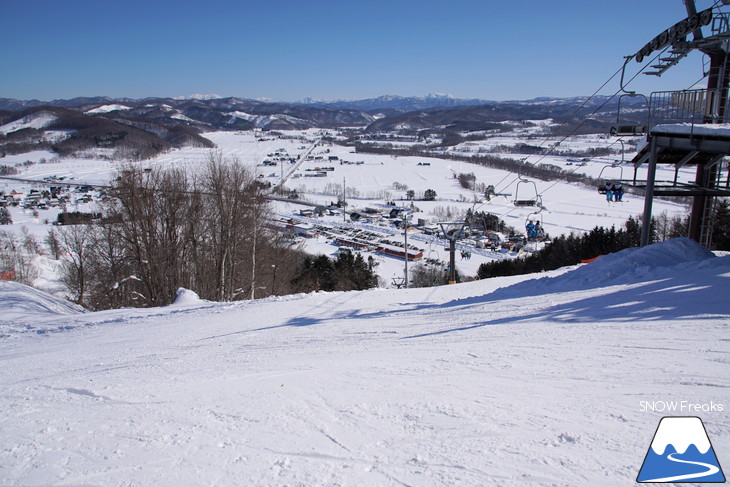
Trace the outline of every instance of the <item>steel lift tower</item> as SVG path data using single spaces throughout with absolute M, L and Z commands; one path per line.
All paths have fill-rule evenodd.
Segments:
M 636 169 L 648 162 L 647 181 L 627 181 L 628 185 L 645 189 L 644 224 L 642 228 L 642 246 L 648 244 L 653 196 L 689 196 L 693 198 L 690 222 L 689 237 L 706 246 L 711 247 L 715 201 L 717 197 L 730 196 L 730 179 L 722 182 L 723 159 L 730 154 L 730 125 L 724 126 L 729 121 L 728 88 L 730 84 L 730 13 L 719 8 L 710 8 L 697 13 L 694 0 L 684 0 L 688 17 L 663 31 L 632 56 L 627 57 L 627 62 L 632 58 L 640 63 L 655 51 L 664 51 L 647 75 L 660 76 L 695 49 L 708 56 L 710 65 L 706 89 L 651 93 L 649 100 L 649 119 L 647 134 L 648 143 L 632 161 Z M 673 165 L 675 169 L 674 181 L 656 181 L 657 164 Z M 697 165 L 695 181 L 691 183 L 678 183 L 678 171 L 686 165 Z M 626 126 L 611 130 L 619 135 L 629 135 Z M 722 5 L 730 5 L 730 0 L 722 0 Z M 634 97 L 634 92 L 625 92 Z M 703 33 L 704 26 L 709 32 Z

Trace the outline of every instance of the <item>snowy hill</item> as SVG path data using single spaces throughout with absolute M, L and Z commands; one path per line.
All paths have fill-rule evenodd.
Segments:
M 496 279 L 436 288 L 299 295 L 236 303 L 209 303 L 183 291 L 174 306 L 143 310 L 122 310 L 81 314 L 47 305 L 53 300 L 27 288 L 12 285 L 0 287 L 0 307 L 11 310 L 21 295 L 26 311 L 21 326 L 12 326 L 18 315 L 2 316 L 6 336 L 0 340 L 0 354 L 5 372 L 1 378 L 0 483 L 4 485 L 445 485 L 612 486 L 633 484 L 660 418 L 667 413 L 642 410 L 642 401 L 689 401 L 696 404 L 729 404 L 728 387 L 730 257 L 716 257 L 687 239 L 678 239 L 601 258 L 593 263 L 548 274 Z M 730 428 L 726 410 L 700 413 L 722 465 L 730 464 Z

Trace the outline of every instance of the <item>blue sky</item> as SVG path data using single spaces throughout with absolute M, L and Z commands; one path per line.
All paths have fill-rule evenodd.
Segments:
M 291 101 L 309 97 L 323 99 L 366 98 L 389 94 L 407 96 L 441 92 L 464 98 L 503 100 L 548 96 L 563 97 L 591 94 L 620 67 L 624 56 L 634 53 L 657 34 L 687 16 L 682 0 L 538 1 L 453 0 L 447 3 L 430 0 L 351 1 L 345 0 L 196 1 L 136 0 L 113 2 L 102 0 L 4 0 L 1 52 L 0 97 L 47 100 L 85 96 L 131 97 L 180 96 L 201 93 Z M 660 79 L 641 75 L 630 87 L 641 92 L 687 88 L 701 77 L 701 56 L 693 54 Z M 697 0 L 698 11 L 713 5 L 713 0 Z M 614 92 L 618 87 L 617 80 L 602 92 Z

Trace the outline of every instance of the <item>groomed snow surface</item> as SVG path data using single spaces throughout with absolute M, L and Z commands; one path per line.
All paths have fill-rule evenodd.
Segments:
M 697 404 L 724 404 L 724 411 L 679 414 L 701 416 L 721 465 L 730 465 L 729 305 L 730 257 L 717 257 L 685 238 L 605 256 L 592 263 L 547 274 L 486 280 L 437 288 L 310 294 L 235 303 L 210 303 L 182 290 L 175 304 L 164 308 L 86 313 L 16 283 L 0 286 L 2 334 L 0 341 L 0 485 L 194 486 L 313 485 L 374 486 L 384 485 L 612 486 L 633 484 L 663 412 L 642 410 L 642 401 L 687 401 Z

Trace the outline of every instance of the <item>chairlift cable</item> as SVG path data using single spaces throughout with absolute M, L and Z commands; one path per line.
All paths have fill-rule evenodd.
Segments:
M 559 142 L 563 142 L 570 137 L 595 114 L 611 101 L 627 86 L 632 82 L 652 64 L 660 56 L 669 48 L 667 47 L 658 53 L 639 70 L 618 90 L 602 104 L 598 107 L 570 132 L 571 133 L 563 137 Z M 602 89 L 625 68 L 623 66 L 617 70 L 606 82 L 587 99 L 584 102 L 578 110 L 584 106 Z M 515 179 L 498 191 L 496 187 L 509 177 L 510 173 L 503 177 L 495 186 L 495 192 L 498 193 L 502 192 L 520 178 L 520 175 Z M 536 161 L 529 165 L 533 166 L 537 164 L 550 154 L 555 146 L 543 155 Z M 554 129 L 553 132 L 565 125 L 569 119 L 573 117 L 577 111 L 577 109 L 568 119 Z M 558 180 L 540 193 L 541 195 L 563 180 Z M 504 213 L 497 216 L 506 216 L 516 210 L 516 207 Z M 481 202 L 477 207 L 472 209 L 474 212 L 482 207 L 487 203 Z M 579 169 L 577 166 L 567 174 L 571 174 Z M 544 144 L 550 138 L 548 137 L 540 144 Z M 610 147 L 619 141 L 618 140 L 607 146 Z
M 591 114 L 586 117 L 568 134 L 561 139 L 560 139 L 559 143 L 563 142 L 573 135 L 583 125 L 594 115 L 603 108 L 619 94 L 623 90 L 619 89 L 603 103 L 594 110 Z M 628 85 L 630 83 L 660 56 L 669 48 L 666 48 L 658 53 L 641 68 L 624 86 Z M 541 156 L 538 160 L 528 165 L 535 166 L 551 153 L 557 145 Z M 495 192 L 501 192 L 514 183 L 519 177 L 513 180 L 503 188 Z M 509 176 L 505 176 L 498 184 L 504 181 Z
M 557 131 L 565 125 L 590 101 L 623 70 L 623 65 L 615 72 L 577 108 L 553 129 L 552 131 L 538 146 L 539 149 L 552 138 Z M 494 185 L 495 187 L 502 183 L 510 175 L 508 174 L 501 180 Z
M 546 192 L 558 184 L 564 181 L 560 180 L 556 180 L 554 183 L 544 189 L 541 194 Z M 623 142 L 624 137 L 623 136 L 619 137 L 613 142 L 605 148 L 609 148 L 620 142 Z M 572 169 L 570 171 L 566 171 L 566 175 L 572 174 L 578 170 L 577 166 Z

